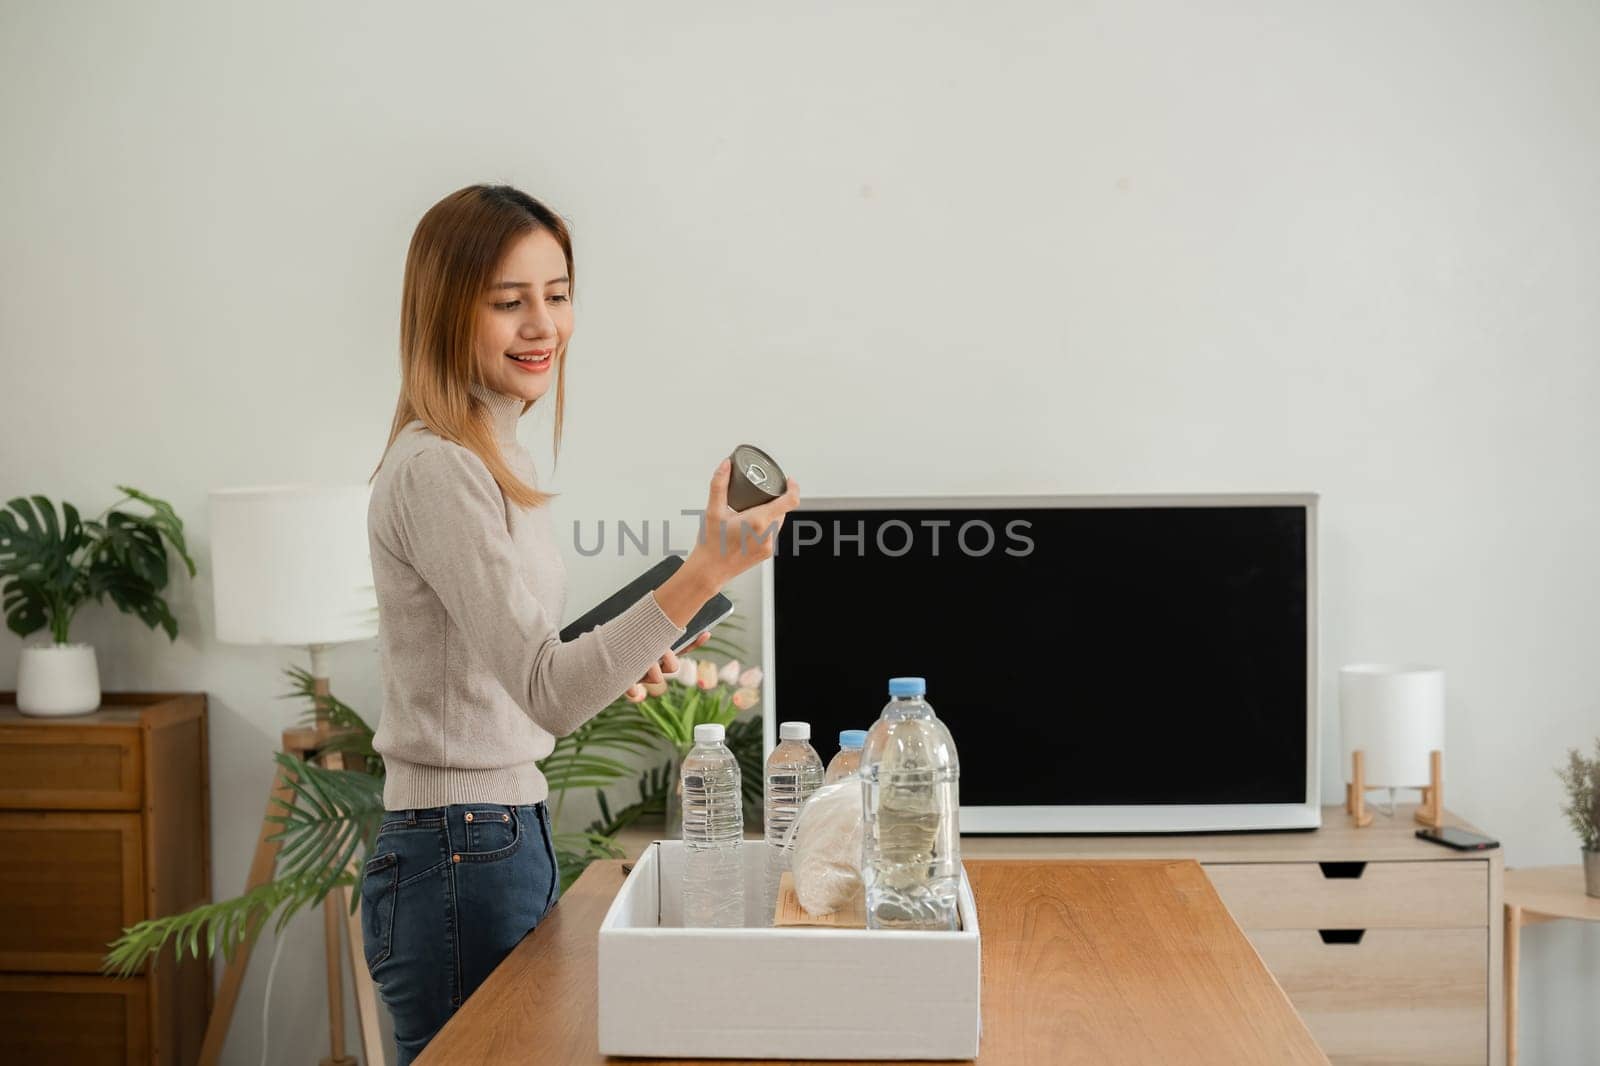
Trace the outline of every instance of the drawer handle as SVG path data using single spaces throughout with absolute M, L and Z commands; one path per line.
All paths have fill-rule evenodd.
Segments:
M 1328 945 L 1341 944 L 1360 944 L 1366 929 L 1319 929 L 1318 933 L 1323 943 Z
M 1367 862 L 1319 862 L 1318 864 L 1325 879 L 1357 879 L 1362 878 Z

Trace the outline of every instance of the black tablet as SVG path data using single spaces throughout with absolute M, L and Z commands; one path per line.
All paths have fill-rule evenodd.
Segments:
M 562 642 L 567 642 L 617 617 L 640 600 L 645 595 L 661 585 L 684 564 L 681 556 L 666 556 L 644 573 L 563 628 L 559 635 Z M 686 646 L 701 634 L 733 612 L 734 604 L 720 591 L 704 604 L 692 618 L 683 635 L 671 648 L 675 652 Z

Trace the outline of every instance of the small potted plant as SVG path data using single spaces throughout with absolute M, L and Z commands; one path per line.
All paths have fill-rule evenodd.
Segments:
M 88 599 L 103 603 L 107 596 L 120 610 L 136 615 L 152 628 L 159 626 L 175 641 L 178 624 L 161 595 L 169 581 L 168 546 L 179 555 L 192 578 L 197 569 L 186 551 L 182 523 L 169 504 L 126 486 L 116 486 L 125 496 L 95 519 L 82 522 L 74 505 L 63 502 L 59 518 L 54 505 L 45 497 L 13 498 L 0 513 L 0 581 L 7 627 L 23 638 L 48 627 L 52 641 L 23 647 L 19 664 L 16 699 L 18 710 L 28 715 L 53 716 L 84 713 L 98 709 L 101 694 L 95 650 L 91 645 L 69 643 L 69 630 L 75 613 Z M 151 514 L 129 513 L 115 508 L 134 500 L 147 506 Z
M 1576 749 L 1569 749 L 1568 764 L 1557 771 L 1567 792 L 1567 802 L 1562 808 L 1582 843 L 1587 895 L 1600 898 L 1600 738 L 1595 744 L 1595 758 L 1587 759 Z

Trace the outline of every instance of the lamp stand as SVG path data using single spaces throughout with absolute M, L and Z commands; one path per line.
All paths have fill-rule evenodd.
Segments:
M 1351 815 L 1357 828 L 1364 828 L 1370 826 L 1374 816 L 1365 808 L 1365 795 L 1364 752 L 1360 748 L 1352 751 L 1352 777 L 1346 788 L 1346 809 Z
M 359 912 L 351 912 L 352 888 L 344 885 L 324 897 L 323 908 L 331 1055 L 321 1060 L 320 1066 L 357 1066 L 357 1060 L 345 1054 L 344 1005 L 341 976 L 341 924 L 345 927 L 347 949 L 356 1001 L 361 1047 L 366 1066 L 384 1066 L 385 1056 L 381 1041 L 375 987 L 366 968 Z M 284 730 L 281 750 L 300 759 L 317 761 L 326 768 L 344 769 L 344 754 L 323 751 L 336 732 L 327 718 L 325 701 L 329 694 L 326 644 L 310 647 L 317 721 L 313 727 Z M 257 917 L 225 969 L 199 1055 L 199 1066 L 217 1066 L 260 922 Z M 271 881 L 281 842 L 272 838 L 282 829 L 273 819 L 278 810 L 292 802 L 292 790 L 276 773 L 244 892 L 248 893 Z
M 1430 784 L 1422 787 L 1421 804 L 1413 816 L 1418 823 L 1438 829 L 1444 825 L 1444 810 L 1442 796 L 1442 752 L 1434 749 L 1430 754 Z M 1368 827 L 1374 818 L 1365 805 L 1366 788 L 1363 750 L 1357 749 L 1352 752 L 1351 780 L 1346 787 L 1346 808 L 1358 828 Z
M 1442 799 L 1442 752 L 1434 749 L 1430 754 L 1430 785 L 1422 788 L 1422 802 L 1414 817 L 1417 822 L 1435 829 L 1442 829 L 1444 822 L 1444 811 Z

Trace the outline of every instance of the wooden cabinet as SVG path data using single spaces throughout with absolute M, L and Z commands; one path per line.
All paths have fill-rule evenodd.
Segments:
M 183 910 L 209 900 L 209 798 L 205 696 L 198 694 L 107 694 L 94 714 L 54 719 L 25 717 L 16 712 L 13 693 L 0 693 L 0 915 L 0 1061 L 35 1064 L 190 1064 L 197 1058 L 212 999 L 210 960 L 174 963 L 170 950 L 129 980 L 100 975 L 106 944 L 136 921 Z
M 1250 931 L 1248 936 L 1332 1062 L 1370 1064 L 1481 1064 L 1489 1061 L 1488 946 L 1483 928 L 1394 929 L 1377 927 L 1332 937 L 1322 930 Z
M 1341 807 L 1327 807 L 1319 831 L 1136 837 L 962 837 L 964 858 L 1193 858 L 1200 862 L 1228 908 L 1335 1066 L 1459 1066 L 1503 1063 L 1501 851 L 1458 852 L 1415 839 L 1414 807 L 1401 807 L 1391 819 L 1377 813 L 1372 826 L 1357 830 Z

